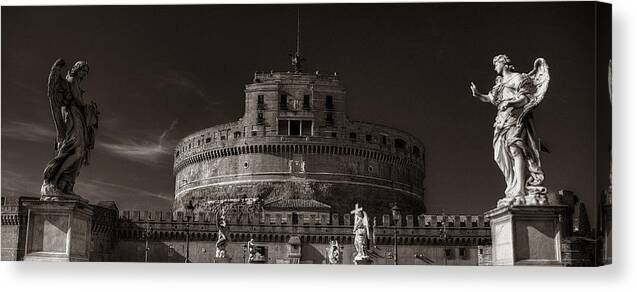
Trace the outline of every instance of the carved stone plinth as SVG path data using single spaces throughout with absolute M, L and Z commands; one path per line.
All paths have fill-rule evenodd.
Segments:
M 215 257 L 214 259 L 213 257 L 213 263 L 229 263 L 231 262 L 231 258 L 219 258 Z
M 373 262 L 370 258 L 366 257 L 367 258 L 356 259 L 354 260 L 354 264 L 357 265 L 372 265 L 373 263 Z
M 560 249 L 562 224 L 561 217 L 567 206 L 511 206 L 496 208 L 485 212 L 485 218 L 490 220 L 492 243 L 492 265 L 561 265 L 561 253 Z
M 88 261 L 91 238 L 91 217 L 93 213 L 92 207 L 83 201 L 66 200 L 58 201 L 37 201 L 25 202 L 24 206 L 28 209 L 28 217 L 25 254 L 24 261 Z

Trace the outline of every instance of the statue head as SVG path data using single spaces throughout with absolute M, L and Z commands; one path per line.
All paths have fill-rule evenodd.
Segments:
M 496 56 L 493 58 L 494 71 L 495 70 L 497 74 L 502 74 L 503 70 L 511 71 L 515 70 L 510 58 L 506 55 L 505 54 L 501 54 Z
M 89 71 L 89 66 L 87 62 L 85 61 L 77 61 L 72 67 L 69 73 L 70 76 L 75 77 L 80 79 L 80 80 L 85 78 L 88 75 Z

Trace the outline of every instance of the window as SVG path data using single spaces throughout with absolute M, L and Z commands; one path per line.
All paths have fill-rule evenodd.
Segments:
M 221 139 L 222 141 L 226 139 L 226 136 L 225 135 L 221 135 L 220 137 L 220 141 Z
M 285 94 L 281 94 L 280 96 L 280 100 L 279 107 L 280 109 L 287 110 L 287 95 Z
M 331 137 L 336 138 L 337 137 L 337 133 L 336 132 L 332 132 L 331 135 Z
M 451 249 L 447 248 L 445 250 L 445 256 L 447 259 L 451 259 L 452 255 L 453 254 Z
M 449 221 L 451 222 L 448 222 L 448 227 L 454 227 L 454 225 L 455 225 L 453 221 Z
M 235 133 L 234 131 L 234 138 L 236 139 L 241 138 L 242 134 L 240 131 L 236 131 Z
M 466 257 L 466 248 L 459 248 L 459 256 L 462 257 Z
M 333 97 L 328 95 L 327 97 L 326 95 L 325 106 L 328 111 L 329 110 L 334 110 Z
M 294 136 L 300 136 L 301 134 L 301 125 L 300 127 L 301 121 L 297 120 L 290 120 L 289 123 L 289 135 Z
M 478 227 L 478 222 L 476 221 L 472 221 L 472 227 L 475 227 L 473 228 Z
M 466 222 L 465 221 L 461 221 L 460 223 L 460 227 L 466 227 Z
M 396 145 L 394 145 L 396 149 L 400 149 L 404 150 L 405 149 L 405 145 L 406 145 L 405 141 L 401 139 L 395 139 L 394 144 Z
M 252 136 L 257 136 L 257 131 L 252 131 Z
M 328 112 L 326 115 L 326 125 L 329 126 L 334 126 L 334 122 L 333 115 L 331 112 Z
M 382 135 L 381 133 L 381 143 L 384 145 L 388 144 L 387 143 L 387 137 L 386 135 Z
M 263 125 L 264 123 L 264 117 L 263 113 L 259 112 L 257 115 L 257 125 Z
M 312 136 L 312 121 L 306 120 L 305 120 L 301 122 L 301 135 L 304 136 Z
M 350 139 L 355 140 L 357 139 L 357 134 L 353 132 L 349 132 L 351 133 L 349 135 Z
M 278 123 L 278 135 L 288 135 L 288 121 L 286 120 L 279 120 Z
M 205 142 L 208 143 L 212 142 L 211 141 L 211 138 L 209 137 L 207 138 L 206 138 Z
M 258 95 L 257 100 L 257 109 L 260 110 L 264 109 L 264 95 Z
M 305 110 L 309 110 L 311 108 L 310 103 L 310 95 L 304 95 L 303 100 L 303 109 Z
M 372 135 L 367 134 L 365 137 L 366 142 L 371 142 L 372 140 Z

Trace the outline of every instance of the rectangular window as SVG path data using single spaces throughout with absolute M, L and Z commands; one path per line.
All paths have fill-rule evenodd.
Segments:
M 281 93 L 280 98 L 279 108 L 282 109 L 286 110 L 287 108 L 287 96 L 286 94 L 282 94 Z
M 334 122 L 333 115 L 331 112 L 328 112 L 326 115 L 326 125 L 329 126 L 334 126 Z
M 288 135 L 288 121 L 286 120 L 279 120 L 278 123 L 278 135 Z
M 447 248 L 445 250 L 445 256 L 447 259 L 451 259 L 452 258 L 452 254 L 453 254 L 451 249 Z
M 352 132 L 350 132 L 349 136 L 351 140 L 356 140 L 357 138 L 357 134 Z
M 263 113 L 259 112 L 257 115 L 257 125 L 263 125 L 264 123 L 264 117 Z
M 301 121 L 297 120 L 291 120 L 290 123 L 290 135 L 293 136 L 300 136 L 301 134 Z
M 478 228 L 478 222 L 476 221 L 472 221 L 472 227 L 476 228 L 477 226 Z
M 304 136 L 312 136 L 312 121 L 308 121 L 306 120 L 301 122 L 301 135 Z
M 368 134 L 368 135 L 365 136 L 366 143 L 367 142 L 371 142 L 372 140 L 372 136 Z
M 333 97 L 328 95 L 327 97 L 326 95 L 325 106 L 327 110 L 332 110 L 334 109 L 333 98 Z
M 303 109 L 305 110 L 309 110 L 311 108 L 310 103 L 310 95 L 304 95 L 303 100 Z
M 388 144 L 387 143 L 387 136 L 385 135 L 381 135 L 381 143 L 384 145 Z
M 205 142 L 208 143 L 212 142 L 211 141 L 211 138 L 209 137 L 207 138 L 206 138 Z
M 264 95 L 258 95 L 257 102 L 257 109 L 264 109 Z
M 461 221 L 460 223 L 460 227 L 466 227 L 466 222 L 465 221 Z
M 465 257 L 466 255 L 466 249 L 464 248 L 459 248 L 459 256 L 461 257 Z

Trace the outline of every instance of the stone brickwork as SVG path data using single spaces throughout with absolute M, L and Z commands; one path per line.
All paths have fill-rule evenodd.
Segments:
M 351 205 L 360 203 L 376 212 L 386 212 L 392 202 L 397 201 L 407 213 L 420 214 L 425 211 L 423 181 L 425 176 L 424 145 L 417 138 L 403 131 L 376 124 L 349 120 L 347 116 L 345 91 L 337 76 L 300 73 L 256 73 L 253 82 L 245 87 L 245 115 L 238 121 L 208 128 L 185 137 L 176 147 L 174 164 L 175 178 L 175 210 L 183 209 L 183 205 L 191 200 L 201 210 L 211 209 L 207 205 L 219 203 L 229 199 L 250 198 L 268 201 L 289 198 L 311 199 L 330 204 L 335 212 L 348 212 Z
M 287 262 L 289 258 L 289 241 L 292 236 L 297 236 L 301 242 L 301 254 L 300 263 L 325 263 L 325 252 L 330 240 L 337 239 L 343 248 L 343 264 L 351 264 L 353 251 L 352 218 L 349 214 L 331 214 L 315 217 L 311 220 L 304 220 L 303 214 L 296 225 L 288 220 L 283 220 L 284 216 L 270 217 L 269 210 L 262 213 L 239 216 L 229 215 L 227 219 L 230 231 L 229 237 L 231 241 L 226 250 L 230 262 L 241 263 L 245 260 L 243 246 L 251 239 L 267 249 L 267 263 Z M 186 231 L 190 232 L 190 259 L 194 262 L 213 262 L 217 234 L 216 215 L 210 212 L 195 213 L 192 221 L 186 221 L 184 212 L 156 211 L 122 211 L 113 253 L 115 261 L 144 261 L 145 232 L 149 230 L 149 262 L 184 262 L 186 245 L 185 241 Z M 404 216 L 396 228 L 398 232 L 398 264 L 425 264 L 478 265 L 478 245 L 490 245 L 490 229 L 482 216 L 460 215 L 430 215 L 425 214 L 418 216 Z M 370 250 L 375 264 L 393 264 L 394 222 L 376 220 L 376 226 L 373 230 L 375 247 Z M 442 224 L 446 224 L 447 239 L 441 238 Z M 273 210 L 271 215 L 282 211 Z

